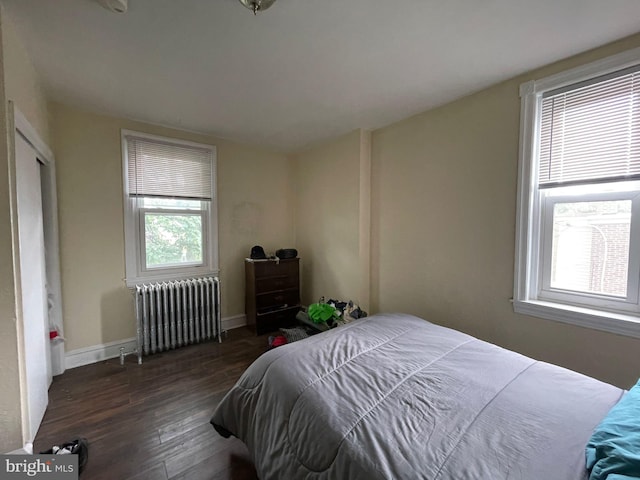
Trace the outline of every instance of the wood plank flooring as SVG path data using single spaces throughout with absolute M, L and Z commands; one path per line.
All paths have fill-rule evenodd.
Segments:
M 86 480 L 226 480 L 255 480 L 257 476 L 246 447 L 236 438 L 224 439 L 215 432 L 209 420 L 217 404 L 250 363 L 266 350 L 266 337 L 257 337 L 247 329 L 234 329 L 222 343 L 212 342 L 145 357 L 142 366 L 137 365 L 135 355 L 126 356 L 125 366 L 120 366 L 118 358 L 70 370 L 55 378 L 49 391 L 49 405 L 34 444 L 34 451 L 38 452 L 80 436 L 89 439 L 89 460 L 81 479 Z

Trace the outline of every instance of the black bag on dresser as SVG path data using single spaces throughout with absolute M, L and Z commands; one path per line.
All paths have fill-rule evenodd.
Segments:
M 275 252 L 276 256 L 280 259 L 292 259 L 297 257 L 298 253 L 296 249 L 288 248 L 286 249 L 280 249 Z

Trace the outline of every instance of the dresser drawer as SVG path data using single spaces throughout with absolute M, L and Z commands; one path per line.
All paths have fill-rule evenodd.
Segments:
M 296 287 L 295 289 L 277 291 L 256 295 L 256 307 L 258 311 L 274 307 L 286 305 L 289 306 L 299 305 L 300 301 L 299 295 L 299 291 Z
M 271 276 L 259 278 L 256 279 L 256 293 L 259 294 L 293 288 L 297 288 L 299 282 L 298 275 L 293 276 L 281 275 L 276 276 Z
M 274 261 L 258 262 L 254 262 L 255 275 L 256 279 L 269 277 L 292 276 L 298 277 L 299 268 L 298 259 L 292 260 L 282 260 L 278 262 Z

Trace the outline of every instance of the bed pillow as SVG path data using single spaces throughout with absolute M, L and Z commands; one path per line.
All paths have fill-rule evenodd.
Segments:
M 636 479 L 640 477 L 640 381 L 613 407 L 602 421 L 596 428 L 586 447 L 586 465 L 590 473 L 589 480 L 619 480 Z

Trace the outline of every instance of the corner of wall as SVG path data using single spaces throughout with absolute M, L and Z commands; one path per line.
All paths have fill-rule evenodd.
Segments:
M 360 289 L 359 296 L 360 306 L 369 312 L 371 308 L 371 146 L 372 136 L 371 131 L 360 129 L 359 168 L 359 254 L 360 276 Z
M 303 304 L 322 296 L 356 301 L 365 309 L 370 309 L 371 175 L 371 132 L 358 129 L 324 144 L 304 151 L 291 157 L 293 176 L 294 224 L 296 243 L 302 258 L 301 281 Z

